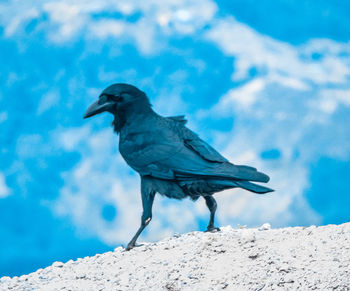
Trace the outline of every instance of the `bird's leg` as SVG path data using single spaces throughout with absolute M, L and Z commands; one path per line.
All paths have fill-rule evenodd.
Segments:
M 152 207 L 155 194 L 155 191 L 152 190 L 152 184 L 150 179 L 148 178 L 142 177 L 141 180 L 141 193 L 142 199 L 143 213 L 141 219 L 141 224 L 139 228 L 134 236 L 128 244 L 126 250 L 129 250 L 136 246 L 135 245 L 137 239 L 146 226 L 148 225 L 152 218 Z
M 207 195 L 209 196 L 204 196 L 206 203 L 206 204 L 210 211 L 210 219 L 209 224 L 206 231 L 209 232 L 216 231 L 220 231 L 220 228 L 214 226 L 214 218 L 217 207 L 217 205 L 216 201 L 212 195 Z

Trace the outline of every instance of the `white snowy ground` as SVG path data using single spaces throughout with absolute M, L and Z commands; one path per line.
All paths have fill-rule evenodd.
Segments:
M 128 252 L 121 247 L 114 251 L 65 263 L 56 262 L 51 266 L 27 275 L 12 278 L 4 277 L 0 279 L 0 290 L 193 290 L 308 290 L 350 290 L 350 223 L 336 225 L 272 229 L 266 223 L 258 229 L 234 229 L 230 226 L 222 227 L 222 232 L 212 233 L 194 232 L 169 238 L 156 243 L 147 243 Z

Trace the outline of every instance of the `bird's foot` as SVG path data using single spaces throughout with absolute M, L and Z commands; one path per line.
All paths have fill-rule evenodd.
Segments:
M 206 231 L 204 232 L 217 232 L 222 230 L 218 227 L 212 226 L 208 226 Z
M 125 251 L 128 251 L 136 247 L 139 247 L 144 245 L 142 244 L 138 244 L 130 242 L 129 242 L 126 248 L 125 247 Z
M 129 243 L 125 249 L 125 251 L 128 251 L 134 248 L 135 246 L 136 245 L 132 244 Z

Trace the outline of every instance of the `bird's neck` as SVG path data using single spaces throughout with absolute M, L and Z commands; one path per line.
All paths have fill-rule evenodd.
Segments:
M 142 122 L 144 120 L 150 117 L 157 115 L 152 109 L 150 106 L 130 106 L 117 111 L 114 115 L 114 120 L 112 124 L 115 132 L 120 133 L 121 129 L 125 127 Z

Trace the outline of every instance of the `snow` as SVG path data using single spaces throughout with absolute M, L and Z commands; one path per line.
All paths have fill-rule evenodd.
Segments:
M 1 277 L 0 282 L 0 290 L 193 290 L 308 290 L 350 290 L 350 223 L 339 225 L 296 227 L 274 229 L 267 223 L 260 227 L 252 229 L 242 228 L 234 229 L 230 226 L 222 227 L 220 232 L 211 233 L 193 232 L 168 238 L 156 243 L 146 243 L 130 251 L 126 251 L 121 247 L 115 249 L 115 251 L 64 263 L 56 262 L 51 266 L 20 277 Z

